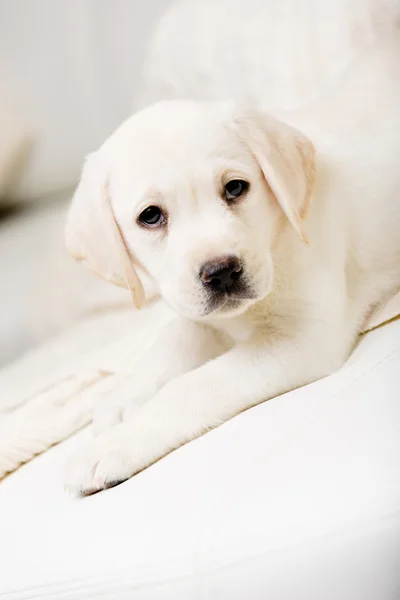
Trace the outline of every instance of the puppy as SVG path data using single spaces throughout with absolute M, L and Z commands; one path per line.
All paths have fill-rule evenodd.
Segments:
M 86 163 L 71 208 L 67 228 L 67 243 L 71 253 L 95 272 L 115 284 L 129 288 L 138 308 L 146 301 L 143 280 L 145 274 L 177 316 L 164 328 L 150 353 L 142 357 L 123 393 L 127 418 L 108 429 L 70 460 L 65 486 L 77 494 L 88 494 L 122 482 L 182 445 L 258 403 L 325 376 L 340 367 L 347 358 L 371 309 L 400 285 L 400 172 L 398 168 L 400 119 L 399 68 L 394 50 L 400 46 L 392 40 L 372 51 L 343 84 L 339 94 L 309 111 L 287 115 L 285 121 L 228 103 L 160 102 L 138 113 L 122 125 Z M 106 410 L 111 424 L 118 420 L 111 393 Z

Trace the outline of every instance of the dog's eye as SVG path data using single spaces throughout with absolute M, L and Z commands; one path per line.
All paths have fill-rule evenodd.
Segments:
M 242 180 L 236 179 L 238 180 L 232 180 L 228 182 L 225 186 L 224 194 L 227 201 L 232 201 L 236 199 L 242 195 L 248 190 L 249 186 L 248 182 Z
M 138 218 L 140 223 L 144 225 L 149 227 L 153 227 L 158 226 L 164 223 L 165 219 L 164 215 L 160 208 L 156 206 L 149 206 L 141 212 Z

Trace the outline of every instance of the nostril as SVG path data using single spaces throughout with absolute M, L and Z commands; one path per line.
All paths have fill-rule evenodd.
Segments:
M 235 270 L 230 274 L 230 278 L 234 281 L 238 280 L 241 277 L 243 270 L 241 267 L 237 270 Z
M 208 283 L 211 285 L 212 288 L 217 289 L 222 285 L 221 279 L 213 277 Z

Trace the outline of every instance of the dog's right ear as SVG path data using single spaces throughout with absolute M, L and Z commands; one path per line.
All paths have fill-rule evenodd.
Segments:
M 106 169 L 97 153 L 87 157 L 83 170 L 80 182 L 73 198 L 67 221 L 65 236 L 67 248 L 71 255 L 77 260 L 85 264 L 91 271 L 115 285 L 129 289 L 136 307 L 140 308 L 144 302 L 144 290 L 133 264 L 124 239 L 114 215 L 108 188 L 108 178 Z
M 241 110 L 236 117 L 235 121 L 239 128 L 239 133 L 257 161 L 264 176 L 281 209 L 302 240 L 307 244 L 307 239 L 302 224 L 311 201 L 316 179 L 316 170 L 315 149 L 311 141 L 301 132 L 287 124 L 265 113 L 253 110 Z

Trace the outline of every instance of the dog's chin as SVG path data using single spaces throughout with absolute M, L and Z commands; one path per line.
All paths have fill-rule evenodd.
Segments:
M 211 300 L 201 302 L 200 306 L 177 305 L 170 302 L 168 303 L 175 312 L 185 318 L 201 322 L 213 321 L 215 318 L 220 319 L 227 319 L 242 314 L 253 304 L 259 299 L 255 298 L 237 298 L 226 295 L 219 297 L 215 297 Z
M 225 319 L 240 315 L 246 311 L 249 307 L 252 304 L 257 300 L 248 298 L 244 299 L 238 299 L 227 296 L 221 303 L 219 306 L 210 308 L 204 316 L 216 317 Z
M 206 307 L 202 315 L 203 318 L 208 319 L 206 317 L 227 319 L 244 313 L 249 307 L 261 298 L 251 290 L 244 289 L 240 292 L 231 294 L 214 294 L 207 299 Z
M 248 286 L 244 286 L 230 293 L 217 293 L 201 294 L 194 303 L 181 302 L 176 296 L 174 299 L 163 296 L 165 300 L 175 312 L 185 318 L 197 321 L 211 322 L 217 319 L 228 319 L 243 314 L 253 305 L 266 297 L 271 291 L 270 286 L 266 286 L 265 289 L 255 288 Z

